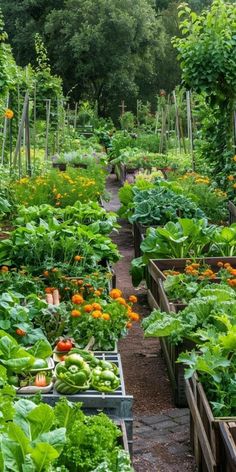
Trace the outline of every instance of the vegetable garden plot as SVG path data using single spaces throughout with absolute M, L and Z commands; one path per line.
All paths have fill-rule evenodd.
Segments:
M 95 414 L 101 411 L 105 413 L 113 419 L 124 420 L 126 426 L 130 451 L 132 450 L 132 438 L 133 418 L 132 411 L 133 397 L 126 394 L 121 359 L 119 354 L 112 354 L 104 353 L 100 354 L 96 353 L 97 358 L 114 363 L 118 367 L 119 371 L 120 385 L 117 390 L 111 393 L 100 392 L 92 389 L 89 389 L 83 392 L 66 396 L 69 401 L 76 402 L 82 402 L 84 411 L 89 414 Z M 64 395 L 59 394 L 54 387 L 51 393 L 42 394 L 42 400 L 52 406 L 56 404 L 59 399 Z M 19 398 L 24 395 L 18 394 Z M 31 396 L 27 394 L 27 398 Z

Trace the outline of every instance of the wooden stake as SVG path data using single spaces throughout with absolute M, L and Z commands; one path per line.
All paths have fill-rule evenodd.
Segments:
M 49 159 L 48 158 L 48 143 L 49 135 L 50 117 L 51 103 L 51 99 L 47 99 L 46 102 L 46 131 L 45 148 L 45 160 Z
M 175 108 L 176 116 L 176 131 L 178 143 L 180 153 L 181 151 L 180 133 L 180 125 L 179 114 L 177 100 L 175 91 L 173 91 L 173 95 Z
M 77 122 L 77 118 L 78 108 L 78 104 L 76 101 L 75 107 L 74 122 L 74 129 L 76 132 Z
M 31 159 L 30 140 L 30 133 L 29 114 L 29 100 L 27 100 L 27 104 L 25 118 L 25 136 L 26 154 L 27 172 L 30 177 L 32 172 L 31 165 Z
M 187 112 L 188 133 L 188 136 L 190 144 L 190 150 L 192 161 L 192 169 L 194 172 L 195 168 L 194 154 L 193 145 L 193 140 L 192 123 L 192 119 L 191 102 L 191 98 L 190 91 L 187 91 L 186 94 Z
M 5 116 L 4 120 L 3 135 L 2 152 L 1 160 L 3 166 L 4 163 L 4 156 L 5 148 L 7 133 L 8 120 Z M 9 108 L 9 94 L 7 95 L 6 104 L 6 108 Z
M 125 112 L 125 110 L 127 107 L 125 104 L 125 103 L 123 99 L 120 106 L 119 104 L 119 108 L 121 108 L 121 115 L 122 117 Z
M 28 90 L 25 95 L 24 103 L 23 108 L 21 119 L 20 123 L 19 128 L 16 145 L 13 161 L 13 166 L 16 167 L 17 165 L 17 158 L 20 152 L 21 144 L 21 140 L 24 128 L 25 121 L 28 105 L 29 99 L 29 95 Z M 20 163 L 20 158 L 19 160 L 19 165 Z
M 36 111 L 37 103 L 37 85 L 35 81 L 34 90 L 34 123 L 33 127 L 34 131 L 33 135 L 34 137 L 34 152 L 33 156 L 34 160 L 34 165 L 35 167 L 36 151 L 36 128 L 37 110 Z

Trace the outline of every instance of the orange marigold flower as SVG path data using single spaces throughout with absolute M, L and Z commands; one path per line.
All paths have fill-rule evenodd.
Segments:
M 200 266 L 200 264 L 198 263 L 193 263 L 192 266 L 194 269 L 198 269 Z
M 95 310 L 97 310 L 101 311 L 102 309 L 101 305 L 100 304 L 95 302 L 95 303 L 92 304 L 92 308 Z
M 101 294 L 100 290 L 95 290 L 94 293 L 94 295 L 98 296 L 102 295 Z
M 1 269 L 2 272 L 8 272 L 9 270 L 10 269 L 6 266 L 2 266 Z
M 81 312 L 78 310 L 72 310 L 71 312 L 71 316 L 74 317 L 80 317 L 81 316 Z
M 118 289 L 112 289 L 109 294 L 111 298 L 116 299 L 122 296 L 122 291 Z
M 83 256 L 77 255 L 74 257 L 74 260 L 78 262 L 81 261 L 82 257 Z
M 132 303 L 137 303 L 137 297 L 134 295 L 130 295 L 129 297 L 129 301 Z
M 55 287 L 46 287 L 45 289 L 45 293 L 50 294 L 52 294 L 55 289 L 53 288 Z
M 127 303 L 125 299 L 121 297 L 119 297 L 115 299 L 115 301 L 124 306 L 127 306 Z
M 229 263 L 225 263 L 224 266 L 226 268 L 231 268 L 231 264 Z
M 236 276 L 236 269 L 232 269 L 234 268 L 230 269 L 229 271 L 232 276 Z
M 78 285 L 83 285 L 83 280 L 81 279 L 80 278 L 77 282 Z
M 79 294 L 76 294 L 72 296 L 72 303 L 77 304 L 82 304 L 84 301 L 83 297 Z
M 53 273 L 58 272 L 58 268 L 53 268 L 52 271 Z
M 100 310 L 96 310 L 92 312 L 92 317 L 95 318 L 101 318 L 102 316 L 102 312 Z
M 88 304 L 83 307 L 85 312 L 88 313 L 89 313 L 93 310 L 93 306 L 90 304 Z
M 223 262 L 219 261 L 218 263 L 217 261 L 217 266 L 219 267 L 223 267 L 224 266 Z
M 132 323 L 131 322 L 127 322 L 126 324 L 126 328 L 130 329 L 132 327 Z
M 102 315 L 102 319 L 104 319 L 106 321 L 110 320 L 110 315 L 107 313 L 103 313 Z
M 6 109 L 4 115 L 6 119 L 12 119 L 14 116 L 14 112 L 10 109 Z
M 129 318 L 133 321 L 139 321 L 140 317 L 138 316 L 140 315 L 134 312 L 132 312 L 129 314 Z
M 43 274 L 46 278 L 47 277 L 49 276 L 49 271 L 44 271 Z

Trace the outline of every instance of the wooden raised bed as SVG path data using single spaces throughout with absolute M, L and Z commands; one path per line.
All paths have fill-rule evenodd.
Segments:
M 147 279 L 148 291 L 148 300 L 149 304 L 152 309 L 159 309 L 168 313 L 173 312 L 177 314 L 179 311 L 184 309 L 188 305 L 181 303 L 173 303 L 169 301 L 165 292 L 163 283 L 166 278 L 163 271 L 168 270 L 174 270 L 183 271 L 185 267 L 187 259 L 163 259 L 161 260 L 150 260 L 148 267 Z M 176 345 L 172 343 L 168 337 L 159 338 L 168 373 L 171 384 L 172 392 L 175 404 L 179 407 L 185 407 L 187 403 L 185 392 L 184 369 L 183 364 L 177 364 L 176 362 L 181 352 L 184 352 L 193 348 L 194 344 L 187 341 Z M 230 258 L 207 258 L 197 259 L 196 261 L 204 260 L 205 263 L 210 265 L 215 271 L 219 270 L 217 263 L 219 260 L 223 262 L 228 262 L 236 267 L 236 257 Z
M 139 257 L 142 255 L 141 248 L 140 249 L 141 244 L 145 238 L 147 227 L 143 225 L 138 222 L 134 222 L 133 225 L 133 229 L 134 247 L 134 252 L 135 258 Z
M 231 226 L 231 224 L 236 222 L 236 207 L 232 201 L 230 201 L 228 202 L 229 216 L 229 223 Z
M 63 172 L 66 171 L 67 165 L 66 163 L 59 163 L 53 162 L 52 165 L 52 167 L 57 169 Z
M 220 439 L 222 439 L 222 464 L 227 464 L 226 472 L 236 472 L 236 421 L 232 421 L 228 422 L 219 422 L 220 435 Z
M 186 265 L 186 261 L 190 258 L 185 258 L 181 259 L 163 259 L 151 260 L 148 265 L 147 283 L 148 289 L 148 298 L 151 308 L 155 307 L 154 300 L 162 310 L 166 311 L 170 311 L 170 303 L 164 289 L 163 283 L 166 278 L 164 271 L 169 270 L 175 270 L 183 273 Z M 201 262 L 209 265 L 214 272 L 218 272 L 220 268 L 216 265 L 220 261 L 224 263 L 229 263 L 236 268 L 236 256 L 232 257 L 213 257 L 197 258 L 194 262 Z M 186 304 L 181 303 L 171 303 L 175 310 L 177 312 L 185 308 Z M 212 282 L 217 282 L 220 280 L 216 278 Z
M 228 456 L 225 452 L 225 441 L 222 437 L 222 430 L 223 424 L 230 423 L 236 420 L 236 418 L 222 418 L 214 417 L 202 385 L 199 381 L 197 376 L 195 373 L 191 379 L 185 380 L 186 386 L 186 395 L 190 411 L 190 435 L 191 443 L 195 457 L 196 462 L 199 472 L 230 472 L 234 470 L 230 468 L 230 460 L 228 460 Z M 234 458 L 236 456 L 234 450 Z
M 128 168 L 125 164 L 121 164 L 120 167 L 120 180 L 122 184 L 123 185 L 127 179 L 127 177 L 132 175 L 133 176 L 135 177 L 135 174 L 139 172 L 141 169 L 142 168 Z M 165 179 L 167 179 L 167 172 L 165 168 L 159 168 L 155 166 L 153 166 L 156 170 L 161 171 Z M 146 170 L 149 170 L 151 174 L 151 169 L 152 168 L 147 168 L 143 167 L 142 169 Z

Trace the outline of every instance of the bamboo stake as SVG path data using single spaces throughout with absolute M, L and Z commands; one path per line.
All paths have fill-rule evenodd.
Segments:
M 2 152 L 1 160 L 3 166 L 4 163 L 4 157 L 6 141 L 7 133 L 8 120 L 5 116 L 4 120 L 3 135 Z M 9 108 L 9 95 L 8 93 L 6 100 L 6 108 Z
M 77 122 L 77 118 L 78 108 L 78 104 L 76 101 L 75 108 L 74 123 L 74 129 L 76 132 Z
M 176 131 L 178 144 L 179 150 L 179 152 L 181 152 L 181 148 L 180 133 L 180 126 L 179 113 L 177 101 L 176 95 L 175 91 L 173 91 L 173 95 L 175 108 L 176 118 Z
M 34 131 L 33 133 L 34 139 L 33 157 L 34 161 L 34 166 L 35 168 L 36 151 L 36 127 L 37 111 L 36 109 L 37 105 L 37 85 L 35 81 L 34 88 L 34 123 L 33 127 Z
M 30 177 L 32 172 L 31 166 L 30 141 L 30 135 L 29 116 L 29 100 L 27 100 L 27 104 L 25 118 L 25 136 L 26 152 L 26 156 L 27 172 Z
M 46 162 L 48 158 L 48 145 L 49 135 L 50 117 L 51 103 L 51 99 L 46 99 L 46 130 L 45 147 L 45 158 Z
M 186 94 L 187 112 L 188 133 L 188 136 L 190 144 L 190 150 L 192 162 L 192 169 L 194 172 L 195 168 L 194 154 L 193 145 L 193 141 L 192 122 L 192 117 L 191 102 L 191 98 L 190 91 L 187 91 Z
M 21 144 L 21 140 L 24 128 L 26 114 L 27 112 L 28 103 L 29 99 L 29 95 L 28 90 L 25 95 L 24 103 L 23 108 L 18 134 L 15 151 L 13 161 L 13 166 L 16 167 L 17 163 L 17 158 L 19 154 L 19 159 L 20 157 L 20 152 Z M 20 159 L 19 160 L 20 163 Z

